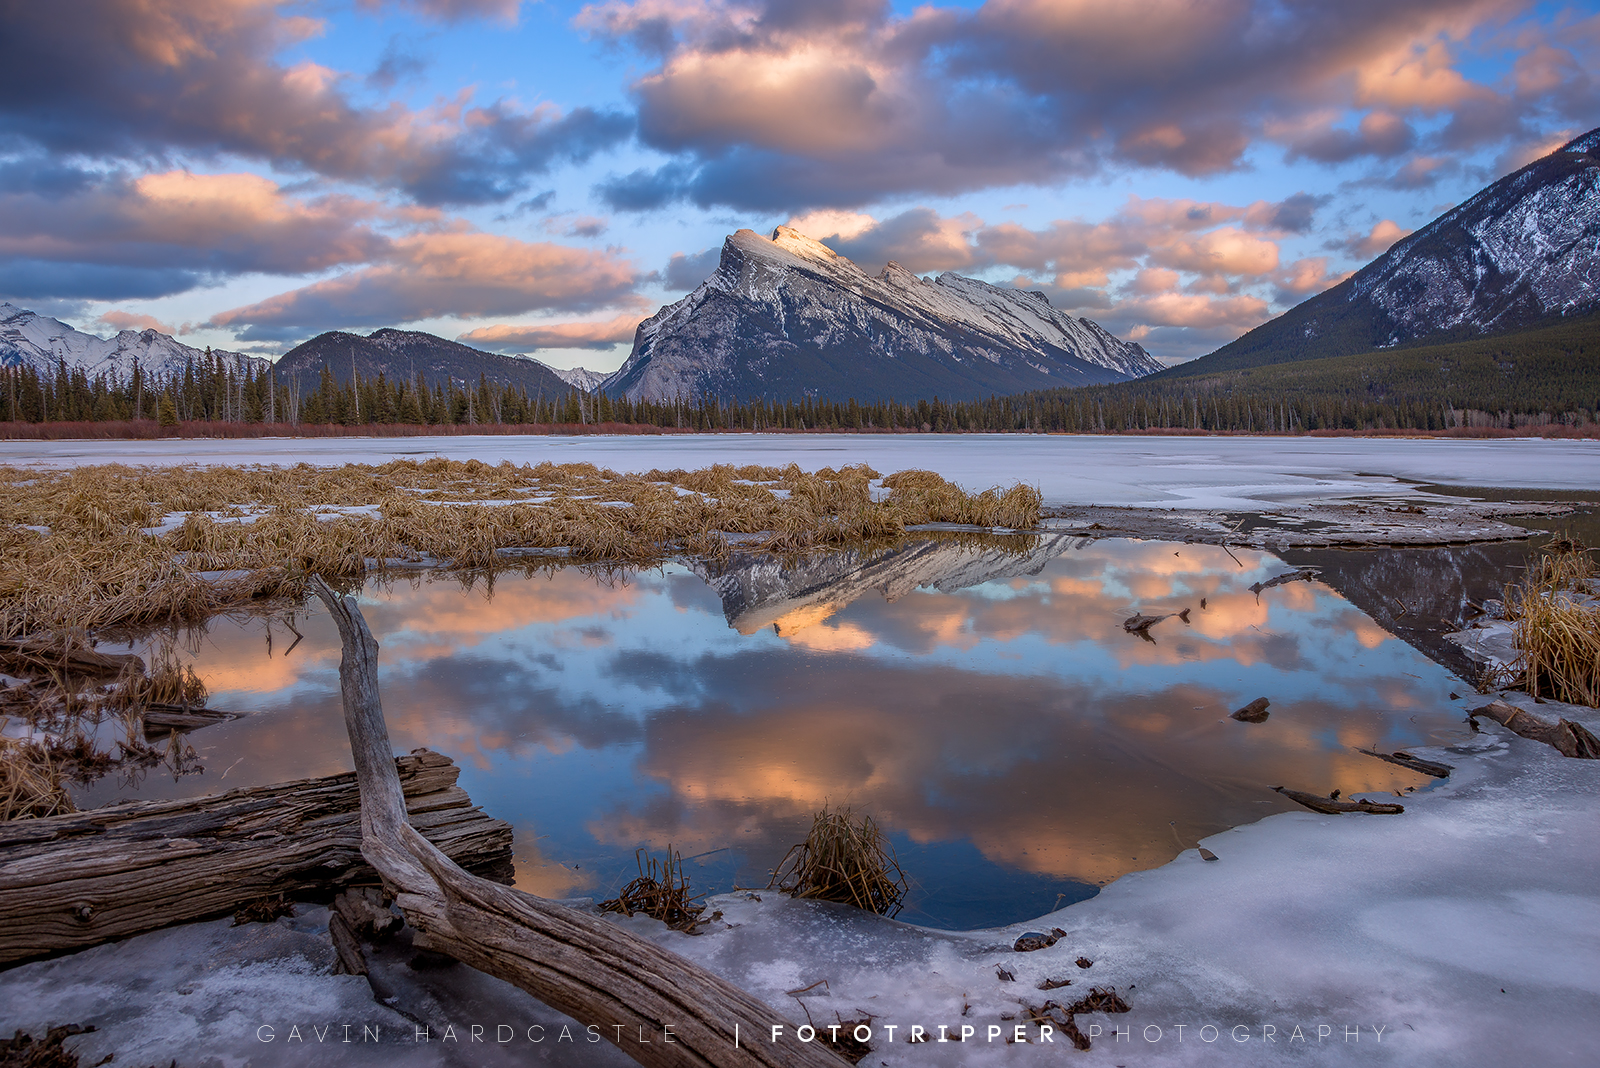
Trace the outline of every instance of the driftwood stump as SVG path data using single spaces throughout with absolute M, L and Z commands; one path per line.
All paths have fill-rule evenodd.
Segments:
M 0 822 L 0 964 L 86 947 L 174 924 L 225 915 L 252 902 L 276 896 L 331 896 L 347 885 L 378 882 L 378 874 L 361 862 L 360 793 L 352 773 L 187 799 L 137 802 L 54 816 Z M 444 755 L 421 750 L 388 765 L 418 830 L 448 855 L 475 869 L 510 872 L 512 827 L 479 811 L 456 782 L 460 769 Z
M 598 1030 L 641 1064 L 652 1066 L 707 1066 L 711 1068 L 837 1068 L 844 1063 L 819 1041 L 771 1040 L 773 1027 L 783 1025 L 785 1037 L 795 1033 L 791 1023 L 761 1001 L 685 959 L 597 917 L 468 874 L 435 848 L 408 823 L 376 684 L 378 646 L 353 599 L 339 597 L 315 575 L 309 585 L 325 603 L 340 632 L 343 648 L 340 675 L 345 719 L 361 790 L 362 853 L 380 874 L 416 934 L 416 945 L 444 953 L 515 985 L 547 1004 Z M 647 1045 L 634 1039 L 638 1034 L 652 1039 Z
M 1568 757 L 1591 759 L 1600 759 L 1600 739 L 1581 725 L 1563 718 L 1556 723 L 1546 721 L 1504 701 L 1497 700 L 1469 712 L 1470 717 L 1482 716 L 1493 720 L 1522 737 L 1549 744 Z

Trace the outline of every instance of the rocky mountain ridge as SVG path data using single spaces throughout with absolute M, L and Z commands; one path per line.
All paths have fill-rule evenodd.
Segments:
M 1306 301 L 1214 353 L 1168 372 L 1170 377 L 1363 352 L 1417 342 L 1450 341 L 1539 327 L 1600 310 L 1600 132 L 1597 128 L 1494 183 L 1393 246 L 1346 281 Z
M 655 400 L 710 394 L 725 398 L 810 396 L 831 399 L 970 399 L 1031 389 L 1121 381 L 1162 369 L 1140 346 L 1118 340 L 1096 324 L 1055 310 L 1043 294 L 1004 288 L 950 273 L 924 280 L 892 261 L 875 277 L 826 246 L 788 227 L 777 227 L 771 238 L 743 229 L 726 238 L 718 269 L 692 293 L 640 324 L 629 360 L 600 386 L 608 393 Z
M 0 366 L 28 366 L 43 374 L 54 374 L 63 362 L 69 370 L 82 370 L 90 381 L 101 375 L 125 382 L 131 375 L 136 361 L 144 373 L 159 378 L 182 374 L 189 361 L 200 362 L 206 351 L 182 343 L 154 329 L 120 331 L 109 339 L 81 331 L 61 321 L 0 301 Z M 213 354 L 237 370 L 250 366 L 258 373 L 270 364 L 267 360 L 234 352 L 217 350 Z
M 337 382 L 348 383 L 353 372 L 364 378 L 375 378 L 381 373 L 391 380 L 414 380 L 419 373 L 430 387 L 450 380 L 474 388 L 482 378 L 497 389 L 506 386 L 526 390 L 530 398 L 565 398 L 574 387 L 556 371 L 538 360 L 490 353 L 424 332 L 384 328 L 365 336 L 339 331 L 325 332 L 293 348 L 277 361 L 278 378 L 297 383 L 304 393 L 315 389 L 325 366 Z

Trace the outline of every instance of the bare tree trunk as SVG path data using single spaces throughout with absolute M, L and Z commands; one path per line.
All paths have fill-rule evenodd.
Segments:
M 600 918 L 468 874 L 421 836 L 408 822 L 376 684 L 378 646 L 353 599 L 339 597 L 315 575 L 309 585 L 326 604 L 342 637 L 341 692 L 361 795 L 363 855 L 381 875 L 423 947 L 442 952 L 515 985 L 550 1006 L 598 1029 L 641 1064 L 652 1066 L 706 1066 L 710 1068 L 837 1068 L 844 1063 L 819 1040 L 803 1043 L 793 1039 L 790 1023 L 761 1001 L 689 961 Z M 785 1040 L 771 1041 L 775 1025 L 784 1025 Z

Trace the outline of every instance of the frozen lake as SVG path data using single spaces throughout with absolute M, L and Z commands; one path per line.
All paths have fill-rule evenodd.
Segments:
M 1153 437 L 1006 435 L 749 435 L 592 436 L 588 437 L 445 436 L 441 437 L 264 439 L 170 439 L 154 441 L 0 441 L 0 462 L 19 465 L 135 464 L 382 463 L 395 458 L 425 459 L 434 456 L 493 463 L 590 462 L 619 471 L 704 467 L 716 463 L 798 464 L 808 470 L 866 462 L 884 474 L 912 468 L 928 468 L 972 491 L 1023 480 L 1040 488 L 1047 507 L 1088 504 L 1241 510 L 1414 492 L 1411 483 L 1575 490 L 1600 489 L 1600 441 L 1424 439 Z

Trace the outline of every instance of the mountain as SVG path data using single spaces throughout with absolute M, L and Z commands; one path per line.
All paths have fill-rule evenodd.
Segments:
M 1176 377 L 1391 348 L 1398 345 L 1455 341 L 1546 326 L 1600 309 L 1600 132 L 1598 128 L 1493 184 L 1394 246 L 1355 275 L 1207 356 L 1172 369 L 1163 377 Z
M 83 332 L 54 319 L 0 301 L 0 366 L 28 366 L 42 373 L 54 373 L 63 360 L 69 369 L 82 369 L 90 381 L 102 374 L 122 381 L 129 378 L 136 360 L 144 372 L 160 378 L 183 373 L 188 361 L 204 359 L 205 351 L 189 346 L 151 328 L 143 331 L 125 330 L 108 339 Z M 258 372 L 268 366 L 266 359 L 218 350 L 214 353 L 236 369 L 253 365 Z
M 1096 324 L 1055 311 L 1043 294 L 1003 288 L 949 273 L 924 280 L 891 261 L 877 277 L 790 227 L 777 227 L 770 239 L 745 229 L 726 238 L 717 270 L 690 294 L 639 325 L 630 358 L 601 385 L 608 394 L 656 400 L 711 394 L 726 399 L 813 397 L 838 400 L 973 399 L 1031 389 L 1121 381 L 1162 369 L 1139 345 L 1119 341 Z
M 567 397 L 572 388 L 559 374 L 538 360 L 490 353 L 423 332 L 383 328 L 366 337 L 342 332 L 327 332 L 298 345 L 280 358 L 276 365 L 279 381 L 296 382 L 303 394 L 316 389 L 325 365 L 339 382 L 349 382 L 352 370 L 364 378 L 374 378 L 381 373 L 389 379 L 413 379 L 420 372 L 430 386 L 450 380 L 476 387 L 482 375 L 492 386 L 525 389 L 530 398 Z
M 719 595 L 728 625 L 746 636 L 774 626 L 784 636 L 821 622 L 860 598 L 875 593 L 890 602 L 926 586 L 946 593 L 997 580 L 1036 576 L 1051 561 L 1082 542 L 1078 535 L 1048 534 L 985 538 L 938 536 L 904 540 L 891 548 L 856 548 L 786 560 L 769 554 L 734 553 L 729 558 L 706 558 L 693 564 L 693 570 Z
M 582 367 L 568 368 L 559 368 L 549 367 L 553 373 L 574 388 L 587 392 L 593 392 L 610 373 L 592 371 Z

